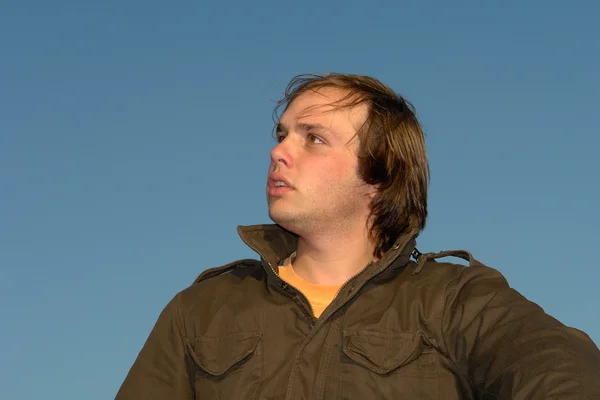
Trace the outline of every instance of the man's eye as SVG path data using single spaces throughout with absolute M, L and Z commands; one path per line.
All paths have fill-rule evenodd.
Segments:
M 320 138 L 319 137 L 312 134 L 309 134 L 307 138 L 309 142 L 310 142 L 313 144 L 324 144 L 324 141 Z
M 278 143 L 280 143 L 285 139 L 286 135 L 282 133 L 277 133 L 276 135 L 276 139 Z

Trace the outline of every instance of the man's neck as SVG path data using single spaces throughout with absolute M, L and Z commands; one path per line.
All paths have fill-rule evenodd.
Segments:
M 328 286 L 342 284 L 361 271 L 373 260 L 374 247 L 368 237 L 368 233 L 364 231 L 353 235 L 320 235 L 316 237 L 299 237 L 296 255 L 293 265 L 294 271 L 301 277 L 311 283 Z

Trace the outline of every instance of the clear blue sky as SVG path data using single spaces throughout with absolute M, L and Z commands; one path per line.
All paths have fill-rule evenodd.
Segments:
M 263 185 L 273 144 L 271 110 L 289 79 L 298 73 L 335 71 L 368 74 L 381 79 L 414 103 L 426 131 L 432 171 L 429 223 L 418 244 L 422 252 L 466 248 L 483 262 L 502 271 L 514 287 L 568 325 L 582 329 L 600 343 L 600 272 L 597 259 L 600 193 L 599 171 L 600 3 L 591 1 L 332 2 L 80 1 L 3 1 L 0 10 L 0 393 L 1 399 L 112 399 L 164 305 L 204 269 L 254 255 L 237 237 L 236 225 L 268 222 Z

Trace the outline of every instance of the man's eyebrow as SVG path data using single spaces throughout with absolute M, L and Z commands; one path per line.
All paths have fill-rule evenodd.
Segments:
M 304 130 L 304 131 L 315 132 L 328 132 L 332 134 L 334 134 L 334 133 L 324 126 L 318 123 L 298 123 L 298 128 Z
M 316 123 L 298 123 L 296 127 L 300 130 L 307 132 L 318 133 L 328 133 L 335 137 L 338 137 L 335 133 L 323 125 Z M 288 127 L 284 124 L 280 122 L 276 124 L 275 133 L 284 133 L 289 131 Z

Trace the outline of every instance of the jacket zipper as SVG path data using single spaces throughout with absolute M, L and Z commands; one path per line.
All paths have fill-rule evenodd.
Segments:
M 361 274 L 370 266 L 374 263 L 371 260 L 367 265 L 360 270 L 345 281 L 339 288 L 334 297 L 332 300 L 332 303 L 334 299 L 335 300 L 341 291 L 348 283 Z
M 271 263 L 267 262 L 267 263 L 271 270 L 284 284 L 292 288 L 302 296 L 304 297 L 305 303 L 309 305 L 308 306 L 310 310 L 310 314 L 307 314 L 311 321 L 311 325 L 313 325 L 316 320 L 312 306 L 312 305 L 305 294 L 300 290 L 295 287 L 282 279 L 272 266 Z M 306 314 L 306 311 L 303 307 L 303 312 L 304 310 Z
M 305 302 L 310 309 L 310 316 L 312 321 L 315 322 L 317 319 L 314 314 L 314 310 L 312 307 L 312 305 L 305 294 L 300 290 L 283 280 L 278 273 L 274 269 L 271 264 L 272 263 L 267 262 L 272 272 L 287 286 L 291 287 L 303 296 L 306 301 Z M 345 281 L 338 289 L 330 304 L 335 300 L 341 291 L 348 283 L 361 274 L 370 266 L 374 263 L 371 261 L 360 270 Z
M 345 281 L 342 285 L 338 290 L 334 298 L 334 300 L 335 300 L 341 291 L 348 283 L 368 269 L 373 263 L 374 265 L 374 261 L 370 261 L 365 267 Z M 411 254 L 415 253 L 414 256 L 421 255 L 421 253 L 415 248 Z M 402 246 L 398 245 L 394 245 L 392 250 L 396 250 Z M 405 247 L 408 242 L 408 241 L 404 243 Z M 369 280 L 373 278 L 375 277 L 371 277 Z M 366 283 L 365 281 L 363 284 Z

